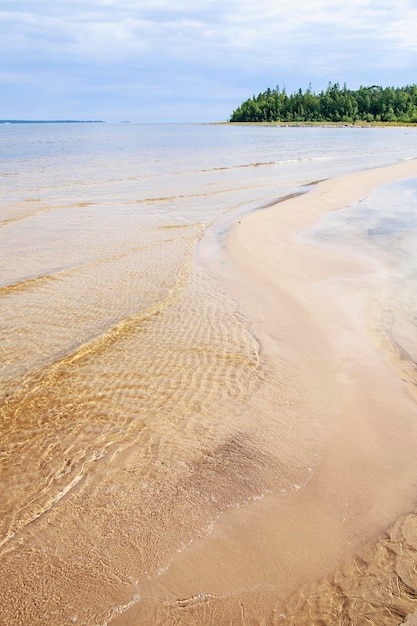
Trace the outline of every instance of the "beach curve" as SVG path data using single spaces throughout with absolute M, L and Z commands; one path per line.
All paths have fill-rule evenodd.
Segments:
M 368 170 L 320 182 L 307 194 L 251 214 L 234 225 L 227 240 L 228 255 L 241 277 L 228 286 L 249 315 L 264 351 L 282 364 L 280 374 L 286 376 L 288 363 L 298 374 L 292 381 L 301 404 L 293 403 L 289 410 L 297 421 L 303 396 L 313 401 L 315 418 L 323 410 L 323 436 L 317 449 L 317 461 L 308 480 L 283 493 L 271 493 L 238 509 L 227 510 L 215 524 L 210 534 L 194 541 L 178 555 L 139 605 L 111 621 L 117 624 L 132 624 L 152 615 L 153 623 L 255 623 L 257 619 L 269 624 L 337 624 L 342 617 L 358 624 L 369 617 L 377 624 L 398 624 L 416 609 L 416 578 L 403 582 L 417 550 L 416 516 L 417 468 L 414 451 L 417 437 L 415 390 L 401 378 L 401 362 L 385 349 L 372 325 L 366 303 L 361 298 L 368 281 L 374 280 L 375 268 L 371 259 L 319 247 L 302 234 L 324 214 L 359 201 L 378 185 L 417 176 L 417 160 L 408 160 L 389 167 Z M 391 554 L 395 548 L 400 556 L 393 572 L 392 561 L 378 560 L 381 544 Z M 363 580 L 367 562 L 374 586 L 365 584 L 359 593 L 354 581 Z M 282 448 L 271 441 L 270 451 L 282 452 Z M 333 580 L 333 594 L 329 592 L 328 580 Z M 386 587 L 377 580 L 391 582 Z M 404 540 L 403 525 L 408 529 Z

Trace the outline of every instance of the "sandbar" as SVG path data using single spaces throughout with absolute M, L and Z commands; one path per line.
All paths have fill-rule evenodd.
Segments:
M 251 320 L 264 352 L 277 366 L 283 389 L 291 388 L 287 404 L 274 407 L 270 397 L 257 398 L 259 410 L 271 422 L 271 439 L 265 443 L 271 456 L 283 455 L 290 460 L 286 489 L 272 488 L 264 497 L 224 512 L 210 531 L 181 551 L 139 604 L 114 620 L 115 624 L 154 623 L 197 624 L 320 624 L 358 623 L 399 624 L 417 610 L 417 575 L 414 568 L 417 551 L 417 416 L 414 378 L 403 373 L 411 365 L 386 344 L 375 326 L 372 307 L 366 299 L 367 286 L 378 279 L 378 268 L 366 256 L 317 245 L 303 235 L 324 213 L 349 206 L 363 199 L 372 189 L 383 184 L 417 176 L 417 159 L 319 182 L 309 192 L 244 217 L 232 226 L 227 241 L 227 253 L 235 271 L 228 287 Z M 289 435 L 275 441 L 273 422 L 282 416 Z M 298 436 L 302 442 L 295 453 Z M 315 458 L 310 464 L 309 451 Z

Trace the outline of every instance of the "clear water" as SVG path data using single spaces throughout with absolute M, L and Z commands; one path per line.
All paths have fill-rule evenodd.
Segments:
M 233 219 L 296 192 L 306 191 L 311 182 L 362 169 L 384 165 L 417 156 L 417 137 L 415 129 L 291 128 L 196 125 L 53 125 L 0 125 L 0 243 L 2 488 L 0 497 L 3 580 L 3 619 L 10 624 L 40 620 L 49 623 L 103 623 L 139 598 L 144 585 L 167 568 L 172 554 L 206 531 L 224 510 L 275 489 L 285 491 L 303 483 L 315 459 L 314 441 L 291 442 L 292 456 L 273 456 L 266 442 L 273 436 L 279 443 L 289 428 L 284 419 L 271 425 L 269 413 L 257 410 L 256 394 L 269 393 L 279 407 L 282 390 L 249 322 L 214 274 L 207 272 L 199 254 L 199 242 L 215 241 L 203 254 L 219 255 L 227 226 Z M 385 261 L 397 286 L 399 278 L 415 280 L 416 181 L 383 192 L 383 203 L 375 196 L 358 209 L 331 217 L 316 236 L 345 245 L 363 245 Z M 276 467 L 274 482 L 268 482 L 264 467 Z M 412 318 L 414 303 L 405 298 Z
M 384 185 L 376 189 L 366 198 L 358 204 L 324 216 L 310 234 L 315 241 L 338 248 L 372 261 L 374 267 L 370 271 L 371 281 L 364 281 L 364 287 L 368 292 L 368 300 L 374 300 L 376 321 L 382 335 L 393 344 L 399 356 L 405 360 L 408 368 L 414 369 L 417 354 L 417 179 L 409 179 L 400 182 Z

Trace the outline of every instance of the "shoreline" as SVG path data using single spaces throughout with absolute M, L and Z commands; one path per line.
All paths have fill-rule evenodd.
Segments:
M 304 541 L 304 550 L 317 559 L 318 569 L 301 593 L 290 593 L 295 624 L 309 624 L 315 601 L 319 609 L 316 619 L 326 612 L 325 604 L 316 594 L 330 595 L 328 579 L 320 580 L 320 574 L 335 572 L 358 594 L 355 555 L 363 549 L 366 554 L 375 552 L 374 561 L 369 557 L 369 570 L 381 576 L 381 584 L 408 570 L 408 590 L 415 601 L 417 577 L 410 575 L 409 553 L 404 550 L 404 563 L 395 563 L 396 572 L 385 571 L 382 561 L 376 564 L 381 546 L 402 553 L 405 544 L 415 554 L 417 543 L 417 465 L 412 456 L 417 433 L 417 398 L 413 376 L 403 374 L 410 366 L 393 347 L 384 344 L 373 326 L 363 292 L 378 279 L 378 270 L 372 259 L 352 250 L 347 252 L 314 243 L 304 235 L 325 214 L 357 203 L 376 187 L 417 176 L 417 159 L 411 159 L 391 166 L 367 170 L 320 182 L 305 195 L 290 200 L 281 206 L 250 216 L 232 229 L 228 244 L 229 257 L 249 276 L 256 293 L 257 306 L 262 306 L 268 345 L 271 337 L 278 351 L 296 362 L 307 382 L 312 361 L 305 367 L 303 361 L 310 350 L 316 350 L 316 344 L 310 341 L 309 333 L 323 333 L 315 366 L 327 369 L 328 384 L 338 387 L 339 398 L 334 409 L 338 414 L 333 431 L 328 436 L 324 453 L 309 483 L 293 505 L 297 513 L 291 521 L 292 529 L 298 529 L 299 537 L 315 536 Z M 291 305 L 287 328 L 293 330 L 293 336 L 279 330 L 275 318 L 279 300 Z M 368 589 L 363 600 L 378 605 L 385 599 L 378 589 Z M 275 291 L 275 303 L 262 301 L 262 283 L 264 279 Z M 326 566 L 317 553 L 325 554 L 332 541 L 334 554 Z M 359 608 L 348 615 L 354 624 L 361 614 Z M 409 527 L 404 539 L 398 529 L 403 523 Z M 326 530 L 314 528 L 315 515 Z M 374 623 L 399 623 L 382 619 L 380 614 Z M 333 597 L 343 604 L 338 591 L 333 588 Z M 386 602 L 396 604 L 387 593 Z M 342 576 L 343 566 L 349 573 Z M 295 581 L 295 588 L 301 581 L 301 577 Z M 294 352 L 292 344 L 299 342 Z
M 293 488 L 282 493 L 275 492 L 223 513 L 208 535 L 197 539 L 174 558 L 169 568 L 152 584 L 141 603 L 114 620 L 115 624 L 131 625 L 152 615 L 155 623 L 204 624 L 204 615 L 218 616 L 219 623 L 244 623 L 248 619 L 262 619 L 271 624 L 313 625 L 312 598 L 318 604 L 316 620 L 353 600 L 335 592 L 331 607 L 325 606 L 329 593 L 325 578 L 348 568 L 350 577 L 342 576 L 348 593 L 365 574 L 357 565 L 357 555 L 377 548 L 387 532 L 404 518 L 409 526 L 407 541 L 417 551 L 417 516 L 409 515 L 417 510 L 417 461 L 414 454 L 417 437 L 416 398 L 410 393 L 412 385 L 401 379 L 401 364 L 384 350 L 370 324 L 367 308 L 361 294 L 375 269 L 371 261 L 311 244 L 302 235 L 324 213 L 355 204 L 376 186 L 417 176 L 417 160 L 413 159 L 394 165 L 355 173 L 320 182 L 307 193 L 244 217 L 228 232 L 227 253 L 241 278 L 230 284 L 232 294 L 247 311 L 266 355 L 280 365 L 281 383 L 294 387 L 286 410 L 288 417 L 301 422 L 302 434 L 315 450 L 316 462 L 305 482 L 297 485 L 296 453 L 293 469 Z M 376 612 L 376 624 L 399 624 L 389 616 L 377 613 L 393 604 L 392 589 L 374 599 L 368 587 L 363 601 Z M 287 442 L 269 441 L 270 454 L 290 453 L 296 439 L 290 435 Z M 417 609 L 411 581 L 408 606 L 402 610 L 404 617 Z M 384 564 L 377 563 L 376 574 L 391 580 L 391 571 L 383 572 Z M 270 406 L 265 410 L 271 422 L 282 417 Z M 398 530 L 391 542 L 401 553 Z M 352 621 L 361 603 L 353 601 Z M 341 289 L 335 293 L 331 281 L 337 279 Z M 399 559 L 398 568 L 410 568 Z
M 269 127 L 273 126 L 284 127 L 298 127 L 337 128 L 386 128 L 393 127 L 416 128 L 417 124 L 416 122 L 380 122 L 376 121 L 372 122 L 359 121 L 355 122 L 338 122 L 314 121 L 308 122 L 275 121 L 269 122 L 265 121 L 257 122 L 236 122 L 226 121 L 224 122 L 211 122 L 206 124 L 213 125 L 248 126 L 264 126 Z

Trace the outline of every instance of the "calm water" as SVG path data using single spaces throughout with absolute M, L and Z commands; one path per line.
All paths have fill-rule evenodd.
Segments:
M 358 170 L 392 163 L 417 155 L 417 137 L 415 129 L 292 128 L 186 125 L 50 125 L 0 126 L 0 267 L 1 341 L 0 386 L 2 437 L 1 544 L 5 587 L 2 619 L 11 624 L 38 622 L 103 624 L 140 599 L 144 584 L 168 568 L 171 555 L 208 530 L 222 511 L 273 490 L 298 488 L 307 477 L 316 456 L 310 442 L 300 441 L 293 458 L 273 458 L 265 443 L 273 434 L 278 442 L 289 425 L 270 423 L 270 415 L 258 411 L 255 398 L 264 389 L 279 406 L 281 390 L 249 322 L 215 275 L 205 270 L 207 255 L 221 256 L 223 234 L 232 220 L 294 192 L 306 191 L 311 182 Z M 415 302 L 399 285 L 416 277 L 416 181 L 377 192 L 349 212 L 339 212 L 320 225 L 315 236 L 334 245 L 363 246 L 383 264 L 401 307 L 393 313 L 399 318 L 405 310 L 408 324 L 415 323 Z M 264 468 L 276 465 L 275 483 L 266 483 Z M 201 255 L 199 243 L 212 241 Z
M 369 301 L 374 302 L 376 321 L 382 335 L 392 343 L 399 356 L 409 363 L 409 367 L 413 370 L 417 357 L 417 179 L 409 179 L 400 182 L 384 185 L 374 190 L 369 196 L 359 203 L 350 207 L 324 216 L 316 227 L 309 234 L 317 242 L 335 247 L 372 260 L 374 267 L 370 271 L 370 282 L 364 278 L 362 288 L 367 291 Z

